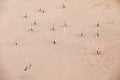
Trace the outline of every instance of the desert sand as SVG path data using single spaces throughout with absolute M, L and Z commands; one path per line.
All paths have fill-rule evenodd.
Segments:
M 0 0 L 0 80 L 120 80 L 120 23 L 120 0 Z

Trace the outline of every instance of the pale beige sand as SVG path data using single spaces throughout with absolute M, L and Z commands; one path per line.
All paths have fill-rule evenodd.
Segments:
M 0 80 L 120 80 L 120 0 L 0 0 Z M 99 38 L 95 37 L 98 30 L 98 27 L 95 26 L 98 22 L 100 23 L 99 30 L 100 36 Z M 24 71 L 25 66 L 31 64 L 32 64 L 32 67 L 26 71 Z M 98 48 L 100 48 L 102 54 L 98 55 L 96 54 Z M 45 13 L 37 12 L 40 8 L 45 10 Z M 68 25 L 65 30 L 63 26 L 65 20 Z M 52 44 L 53 38 L 56 38 L 56 45 Z M 54 24 L 55 26 L 55 31 L 50 30 Z M 84 33 L 84 37 L 79 37 L 82 32 Z M 61 8 L 63 4 L 67 7 L 65 9 Z M 33 25 L 33 21 L 37 21 L 37 25 Z M 34 32 L 30 32 L 31 27 L 33 27 Z M 28 17 L 26 20 L 24 17 L 26 13 Z M 15 44 L 17 39 L 17 47 Z

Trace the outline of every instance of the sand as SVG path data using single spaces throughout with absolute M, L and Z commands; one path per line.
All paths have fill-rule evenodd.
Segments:
M 119 37 L 120 31 L 120 0 L 0 0 L 0 80 L 120 80 L 120 41 Z M 32 65 L 26 71 L 25 68 L 29 65 Z M 97 36 L 97 32 L 98 34 L 100 36 Z

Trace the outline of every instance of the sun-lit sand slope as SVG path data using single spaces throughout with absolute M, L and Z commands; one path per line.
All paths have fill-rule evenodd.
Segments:
M 0 80 L 120 80 L 120 0 L 0 0 Z

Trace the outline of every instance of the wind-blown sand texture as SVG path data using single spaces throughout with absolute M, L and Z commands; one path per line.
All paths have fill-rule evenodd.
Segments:
M 120 23 L 120 0 L 0 0 L 0 80 L 120 80 Z

